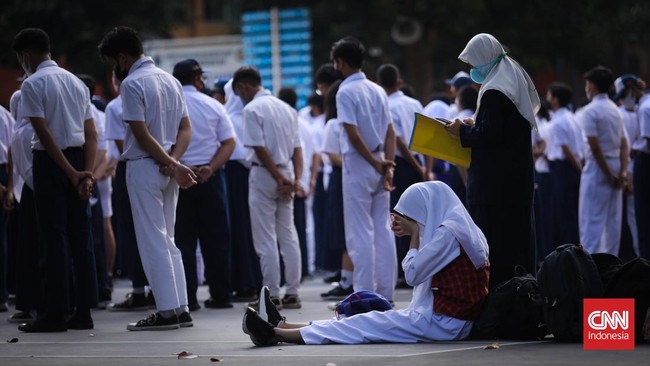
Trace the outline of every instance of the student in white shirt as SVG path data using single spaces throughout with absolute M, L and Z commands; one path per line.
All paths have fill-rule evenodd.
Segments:
M 338 118 L 343 124 L 346 134 L 342 141 L 344 213 L 347 249 L 354 266 L 353 282 L 354 290 L 373 290 L 392 302 L 397 273 L 397 262 L 394 238 L 389 226 L 390 200 L 390 192 L 393 188 L 393 179 L 395 147 L 395 133 L 391 120 L 386 93 L 380 86 L 368 80 L 361 69 L 365 52 L 364 46 L 356 38 L 346 37 L 334 43 L 330 54 L 335 68 L 341 72 L 345 79 L 341 84 L 336 97 Z
M 180 251 L 174 243 L 174 226 L 179 186 L 186 189 L 195 184 L 197 176 L 190 168 L 178 162 L 187 148 L 191 137 L 191 125 L 180 83 L 171 75 L 156 67 L 152 58 L 144 56 L 142 44 L 137 34 L 132 28 L 120 26 L 107 33 L 99 46 L 100 53 L 114 65 L 116 74 L 127 74 L 120 87 L 123 106 L 123 118 L 129 125 L 125 139 L 122 157 L 127 161 L 127 184 L 137 240 L 143 267 L 156 298 L 157 311 L 146 318 L 127 326 L 127 330 L 157 330 L 176 329 L 193 325 L 189 312 L 184 270 Z
M 582 136 L 577 134 L 575 127 L 577 123 L 573 114 L 568 108 L 572 98 L 572 89 L 564 83 L 555 82 L 550 85 L 547 92 L 546 98 L 553 112 L 546 142 L 546 156 L 549 162 L 551 178 L 551 217 L 553 221 L 552 240 L 553 247 L 568 243 L 579 243 L 578 206 L 579 200 L 580 178 L 582 170 L 582 154 L 579 143 Z
M 233 89 L 245 104 L 243 111 L 244 133 L 243 141 L 245 146 L 252 148 L 254 152 L 251 156 L 253 166 L 249 178 L 249 201 L 252 230 L 254 246 L 260 260 L 264 285 L 268 286 L 275 305 L 281 308 L 301 308 L 301 302 L 298 294 L 301 276 L 301 261 L 299 243 L 293 219 L 293 193 L 300 189 L 300 178 L 303 170 L 302 153 L 296 111 L 287 104 L 275 97 L 261 85 L 261 76 L 255 68 L 245 66 L 238 69 L 233 76 Z M 285 266 L 286 291 L 284 297 L 280 300 L 280 252 Z
M 635 207 L 638 232 L 639 248 L 639 253 L 642 258 L 650 259 L 650 233 L 648 225 L 643 224 L 650 222 L 650 96 L 645 94 L 639 102 L 639 135 L 633 146 L 634 154 L 635 152 L 633 182 L 635 201 Z
M 585 74 L 585 91 L 591 102 L 583 108 L 579 116 L 579 121 L 584 131 L 589 147 L 586 151 L 585 163 L 580 180 L 579 215 L 580 243 L 591 253 L 607 253 L 618 255 L 621 234 L 622 212 L 622 189 L 627 183 L 628 151 L 622 116 L 616 105 L 609 99 L 607 92 L 615 80 L 610 69 L 598 65 Z
M 50 58 L 49 37 L 42 29 L 29 28 L 23 30 L 15 37 L 13 47 L 23 68 L 29 76 L 21 86 L 23 116 L 29 119 L 35 131 L 33 143 L 33 167 L 34 195 L 39 235 L 43 251 L 38 253 L 41 259 L 45 303 L 39 310 L 39 318 L 31 324 L 22 324 L 18 329 L 24 332 L 58 332 L 70 329 L 90 329 L 94 327 L 89 308 L 96 306 L 97 296 L 94 257 L 90 235 L 90 221 L 88 206 L 94 180 L 92 173 L 97 146 L 97 134 L 92 117 L 90 96 L 87 88 L 77 77 L 61 68 Z M 74 270 L 75 304 L 70 303 L 72 291 L 70 274 Z M 72 308 L 76 314 L 66 322 L 66 317 Z
M 392 64 L 383 64 L 377 69 L 376 76 L 378 83 L 384 90 L 388 97 L 388 104 L 395 133 L 396 145 L 394 183 L 395 188 L 390 194 L 390 207 L 394 207 L 405 190 L 410 186 L 427 178 L 426 168 L 417 155 L 409 150 L 408 146 L 414 126 L 415 117 L 416 113 L 422 113 L 423 107 L 419 101 L 406 95 L 400 90 L 403 84 L 398 68 Z M 399 264 L 405 256 L 408 249 L 410 238 L 395 236 L 399 283 L 404 283 L 404 274 L 399 268 Z
M 0 105 L 0 200 L 4 202 L 7 198 L 7 194 L 12 176 L 10 172 L 11 167 L 10 160 L 10 148 L 14 125 L 14 119 L 8 110 Z M 3 210 L 0 213 L 0 239 L 0 253 L 9 254 L 0 261 L 0 312 L 7 311 L 8 285 L 7 277 L 8 271 L 8 262 L 15 260 L 13 256 L 9 255 L 14 251 L 9 249 L 14 242 L 10 243 L 8 233 L 9 228 L 6 224 L 9 215 L 8 211 Z
M 228 223 L 228 206 L 224 167 L 235 147 L 235 136 L 232 124 L 223 106 L 216 100 L 201 92 L 204 87 L 203 72 L 197 61 L 192 58 L 178 62 L 174 67 L 173 75 L 181 82 L 190 118 L 192 122 L 192 137 L 189 147 L 181 159 L 182 163 L 190 167 L 197 176 L 198 185 L 180 191 L 176 213 L 175 240 L 182 254 L 186 278 L 190 310 L 196 310 L 200 308 L 197 297 L 198 285 L 196 256 L 197 242 L 200 246 L 205 268 L 204 274 L 208 284 L 210 298 L 204 301 L 205 308 L 232 308 L 231 297 L 230 270 L 230 231 Z

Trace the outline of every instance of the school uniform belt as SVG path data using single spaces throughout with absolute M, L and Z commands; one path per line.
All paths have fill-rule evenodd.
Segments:
M 264 165 L 256 162 L 252 162 L 252 166 L 259 167 L 265 168 L 264 167 Z M 282 169 L 286 168 L 287 166 L 287 164 L 275 164 L 276 167 Z

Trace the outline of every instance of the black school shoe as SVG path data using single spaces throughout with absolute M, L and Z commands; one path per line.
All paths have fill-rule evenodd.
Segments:
M 207 308 L 214 309 L 218 309 L 233 308 L 233 304 L 230 302 L 226 300 L 219 301 L 212 298 L 208 299 L 204 301 L 204 306 Z
M 344 288 L 340 285 L 338 285 L 329 291 L 324 293 L 319 294 L 323 300 L 342 300 L 346 297 L 354 292 L 353 287 L 351 286 L 346 289 Z
M 18 330 L 28 333 L 38 333 L 61 332 L 66 332 L 68 328 L 64 316 L 56 317 L 47 316 L 47 315 L 42 318 L 36 320 L 31 323 L 24 323 L 18 326 Z
M 141 320 L 136 323 L 129 323 L 127 326 L 127 330 L 135 331 L 158 330 L 171 330 L 180 328 L 179 319 L 176 314 L 168 318 L 163 317 L 159 312 L 151 314 L 147 317 Z
M 248 307 L 248 308 L 243 318 L 242 325 L 242 329 L 245 334 L 248 334 L 252 342 L 257 346 L 272 346 L 277 344 L 278 342 L 275 334 L 273 325 L 261 318 L 254 309 Z
M 193 327 L 193 320 L 189 312 L 183 312 L 182 314 L 178 315 L 179 326 L 182 328 L 191 327 Z
M 148 306 L 147 301 L 145 294 L 128 293 L 125 300 L 121 302 L 107 305 L 106 308 L 109 311 L 114 312 L 137 311 L 147 310 Z

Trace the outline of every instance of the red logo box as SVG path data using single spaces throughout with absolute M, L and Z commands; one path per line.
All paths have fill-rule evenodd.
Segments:
M 583 349 L 588 350 L 633 350 L 635 346 L 635 342 L 634 338 L 635 330 L 634 299 L 584 299 L 583 306 Z

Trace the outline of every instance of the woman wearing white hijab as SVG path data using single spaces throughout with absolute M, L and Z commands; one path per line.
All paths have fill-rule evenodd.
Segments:
M 458 58 L 471 66 L 470 77 L 477 83 L 481 84 L 475 119 L 458 120 L 447 126 L 448 132 L 459 137 L 463 146 L 472 148 L 467 184 L 467 199 L 468 209 L 473 219 L 486 235 L 490 248 L 491 273 L 490 284 L 491 288 L 512 277 L 515 265 L 524 265 L 529 271 L 534 272 L 534 246 L 532 241 L 533 161 L 530 140 L 531 128 L 536 129 L 535 115 L 540 105 L 539 97 L 532 81 L 524 69 L 505 52 L 501 44 L 491 35 L 483 33 L 473 37 Z
M 489 267 L 487 242 L 482 232 L 474 223 L 463 205 L 452 190 L 443 182 L 423 182 L 412 185 L 404 192 L 396 206 L 391 227 L 397 236 L 411 235 L 410 249 L 402 263 L 407 283 L 414 286 L 411 303 L 405 310 L 371 311 L 338 320 L 334 319 L 301 324 L 286 323 L 280 315 L 272 310 L 262 315 L 267 317 L 268 323 L 249 307 L 243 322 L 244 331 L 259 345 L 271 345 L 281 342 L 308 344 L 406 343 L 459 340 L 466 338 L 471 331 L 473 320 L 477 318 L 488 290 Z

